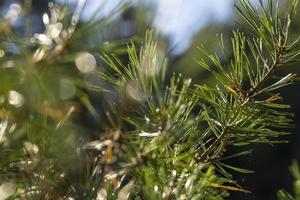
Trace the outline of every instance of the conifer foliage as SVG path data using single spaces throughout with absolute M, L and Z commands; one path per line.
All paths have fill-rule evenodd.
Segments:
M 290 172 L 291 172 L 295 179 L 293 186 L 294 191 L 295 195 L 294 197 L 290 194 L 283 190 L 278 191 L 277 195 L 278 195 L 279 200 L 296 200 L 300 199 L 300 170 L 298 165 L 296 161 L 293 161 L 292 165 L 290 167 Z
M 42 16 L 46 31 L 32 35 L 20 36 L 10 25 L 11 15 L 4 16 L 0 22 L 0 143 L 0 191 L 3 198 L 14 199 L 160 199 L 226 199 L 231 192 L 249 192 L 240 185 L 229 172 L 233 170 L 243 173 L 253 172 L 238 166 L 233 166 L 226 163 L 229 159 L 250 154 L 252 144 L 262 143 L 271 144 L 285 142 L 282 138 L 292 125 L 292 114 L 288 112 L 289 106 L 283 103 L 278 89 L 291 84 L 295 77 L 292 73 L 273 78 L 279 69 L 299 62 L 300 46 L 300 38 L 290 34 L 289 30 L 298 2 L 294 0 L 284 17 L 279 10 L 279 2 L 269 0 L 264 4 L 261 0 L 257 9 L 247 0 L 241 0 L 235 8 L 249 28 L 245 32 L 234 30 L 231 40 L 232 52 L 228 52 L 223 34 L 218 38 L 223 55 L 208 52 L 203 45 L 199 47 L 199 54 L 203 55 L 203 59 L 195 59 L 199 66 L 210 72 L 218 83 L 210 86 L 199 83 L 193 83 L 191 79 L 175 74 L 169 76 L 167 59 L 161 59 L 153 31 L 148 31 L 143 42 L 128 42 L 127 49 L 120 43 L 97 43 L 97 36 L 92 44 L 82 42 L 89 33 L 93 34 L 107 25 L 108 19 L 98 21 L 94 18 L 78 26 L 79 16 L 85 4 L 85 0 L 80 0 L 73 14 L 68 7 L 49 4 L 50 11 Z M 232 154 L 226 153 L 227 149 L 234 146 L 240 148 L 239 152 Z M 279 191 L 280 199 L 293 199 L 288 193 Z M 89 116 L 98 126 L 93 126 L 86 122 Z M 28 4 L 23 13 L 25 20 L 30 9 Z M 25 34 L 30 28 L 30 23 L 26 19 Z M 250 146 L 247 151 L 240 146 Z M 293 170 L 294 176 L 298 176 L 297 170 Z

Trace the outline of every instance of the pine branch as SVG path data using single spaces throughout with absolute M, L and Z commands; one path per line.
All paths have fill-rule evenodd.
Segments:
M 248 98 L 252 96 L 255 96 L 256 93 L 267 79 L 271 78 L 270 77 L 275 71 L 280 64 L 283 64 L 280 61 L 282 57 L 282 55 L 280 52 L 277 58 L 277 55 L 274 61 L 269 70 L 264 76 L 255 86 L 250 88 L 246 95 Z M 283 46 L 282 48 L 284 48 Z
M 281 63 L 282 54 L 283 53 L 279 52 L 279 56 L 275 56 L 275 58 L 272 64 L 267 72 L 259 82 L 248 90 L 249 91 L 242 95 L 244 96 L 241 99 L 239 107 L 241 108 L 237 110 L 232 114 L 233 118 L 229 119 L 227 124 L 222 131 L 219 137 L 203 152 L 198 160 L 198 162 L 210 162 L 215 160 L 216 159 L 220 158 L 220 156 L 224 153 L 223 149 L 225 148 L 226 144 L 226 140 L 229 140 L 230 131 L 231 125 L 230 127 L 231 122 L 235 120 L 235 116 L 237 116 L 240 109 L 244 106 L 250 101 L 250 99 L 256 95 L 256 93 L 267 79 L 271 78 L 270 77 L 275 71 L 279 65 L 284 63 Z M 215 154 L 211 157 L 207 157 L 210 153 L 218 144 L 223 143 L 222 148 L 222 150 L 220 150 Z M 284 49 L 285 47 L 283 46 L 279 49 Z
M 289 169 L 295 180 L 293 185 L 294 193 L 295 197 L 294 197 L 290 194 L 284 190 L 283 189 L 278 191 L 277 194 L 279 200 L 299 200 L 300 198 L 300 170 L 297 161 L 293 161 L 293 162 Z
M 287 51 L 287 44 L 289 21 L 285 29 L 281 30 L 277 28 L 275 33 L 271 31 L 269 33 L 272 41 L 278 41 L 278 43 L 273 45 L 269 44 L 266 40 L 268 32 L 273 21 L 272 12 L 272 5 L 267 12 L 263 6 L 260 8 L 264 11 L 255 11 L 249 2 L 245 1 L 242 1 L 242 8 L 237 7 L 239 12 L 250 26 L 253 27 L 254 36 L 258 39 L 259 43 L 247 41 L 251 50 L 252 55 L 256 58 L 260 58 L 263 64 L 264 68 L 261 69 L 257 68 L 256 81 L 255 79 L 253 70 L 250 68 L 252 64 L 250 63 L 246 54 L 245 55 L 246 48 L 245 44 L 246 38 L 240 33 L 235 33 L 235 37 L 233 39 L 233 51 L 235 59 L 230 67 L 231 72 L 225 72 L 218 59 L 216 56 L 209 55 L 204 48 L 199 49 L 217 66 L 221 73 L 225 73 L 226 79 L 222 78 L 222 74 L 217 74 L 202 60 L 197 61 L 200 65 L 212 72 L 220 81 L 224 87 L 237 101 L 233 102 L 233 106 L 232 111 L 225 111 L 231 114 L 227 114 L 228 118 L 224 120 L 221 126 L 222 130 L 208 147 L 203 149 L 203 151 L 197 161 L 200 162 L 213 162 L 222 156 L 226 148 L 227 144 L 232 139 L 231 135 L 235 132 L 238 125 L 236 122 L 237 118 L 245 113 L 245 108 L 250 107 L 260 102 L 255 100 L 256 96 L 276 85 L 276 84 L 263 88 L 264 83 L 272 76 L 279 66 L 282 66 L 287 63 L 289 51 Z M 243 73 L 243 70 L 247 72 L 251 87 L 247 90 L 243 90 L 243 85 L 242 84 L 245 80 Z M 282 83 L 282 87 L 290 80 L 292 79 L 293 75 L 288 75 L 276 83 Z M 262 55 L 263 49 L 263 45 L 268 51 L 270 57 L 266 58 Z M 277 20 L 274 24 L 274 29 L 277 24 L 283 23 L 277 18 Z M 248 21 L 252 16 L 259 22 Z M 266 62 L 269 60 L 273 60 L 269 66 Z M 260 21 L 264 15 L 266 21 Z M 266 13 L 271 13 L 268 18 Z M 255 31 L 259 27 L 260 32 Z M 289 20 L 292 14 L 288 15 Z M 199 93 L 203 92 L 202 88 Z M 260 67 L 258 63 L 256 67 Z M 259 14 L 263 12 L 262 16 Z M 254 50 L 252 46 L 256 47 Z M 242 75 L 235 75 L 239 73 Z M 278 13 L 277 9 L 275 12 Z M 278 84 L 274 89 L 277 88 Z
M 15 192 L 11 192 L 11 198 L 42 199 L 183 199 L 214 199 L 221 200 L 227 197 L 229 191 L 249 192 L 237 184 L 226 169 L 234 170 L 243 173 L 251 173 L 253 171 L 225 164 L 228 159 L 251 154 L 250 149 L 225 157 L 224 153 L 229 146 L 240 146 L 261 143 L 271 144 L 281 142 L 281 137 L 291 125 L 291 114 L 286 111 L 289 106 L 281 103 L 279 94 L 271 94 L 276 90 L 291 83 L 295 75 L 289 74 L 273 83 L 272 76 L 278 68 L 290 63 L 298 63 L 297 58 L 300 54 L 300 37 L 294 40 L 289 39 L 289 27 L 297 2 L 293 3 L 285 21 L 279 18 L 278 3 L 274 11 L 272 0 L 268 1 L 267 8 L 261 3 L 260 9 L 255 9 L 248 0 L 242 0 L 237 10 L 250 28 L 250 35 L 237 31 L 233 31 L 232 46 L 232 59 L 224 64 L 218 55 L 208 53 L 202 46 L 200 49 L 209 62 L 203 59 L 197 60 L 199 65 L 210 71 L 218 81 L 217 86 L 193 85 L 191 80 L 175 74 L 168 81 L 166 74 L 168 63 L 163 57 L 152 31 L 147 32 L 144 41 L 138 44 L 131 42 L 128 46 L 125 59 L 118 54 L 118 50 L 124 52 L 124 48 L 112 45 L 101 48 L 101 44 L 86 45 L 79 41 L 85 32 L 96 33 L 107 21 L 92 20 L 80 27 L 76 28 L 81 10 L 86 0 L 81 0 L 71 20 L 71 25 L 62 26 L 64 20 L 69 21 L 64 10 L 51 4 L 51 17 L 44 13 L 43 20 L 47 28 L 44 33 L 38 34 L 29 42 L 10 34 L 10 30 L 0 31 L 22 49 L 21 53 L 5 56 L 0 68 L 0 80 L 5 98 L 0 100 L 0 139 L 1 155 L 0 164 L 1 180 L 13 185 Z M 78 114 L 83 115 L 83 109 L 97 121 L 96 126 L 91 127 L 82 122 Z M 89 89 L 97 92 L 100 97 L 94 99 L 86 93 Z M 88 82 L 88 75 L 97 80 L 96 84 Z M 57 14 L 64 14 L 67 18 L 57 18 Z M 57 28 L 55 32 L 49 32 L 50 26 Z M 102 106 L 101 112 L 92 105 Z M 220 41 L 222 47 L 225 53 L 224 41 Z

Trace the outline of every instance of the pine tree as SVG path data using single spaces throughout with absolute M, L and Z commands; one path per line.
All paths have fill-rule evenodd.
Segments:
M 280 78 L 274 76 L 278 69 L 297 64 L 300 51 L 300 38 L 290 34 L 289 30 L 298 2 L 294 0 L 284 18 L 280 13 L 279 5 L 270 0 L 256 8 L 247 0 L 241 0 L 235 8 L 249 28 L 246 32 L 237 30 L 233 31 L 231 40 L 232 52 L 227 52 L 223 34 L 219 38 L 221 54 L 208 52 L 203 45 L 198 48 L 204 59 L 194 59 L 199 65 L 210 72 L 218 83 L 210 86 L 199 83 L 193 83 L 191 79 L 175 74 L 170 76 L 167 59 L 160 59 L 159 51 L 153 31 L 148 31 L 141 42 L 129 41 L 126 49 L 123 42 L 101 43 L 95 35 L 99 29 L 107 26 L 108 19 L 98 21 L 94 19 L 78 24 L 79 16 L 86 1 L 79 1 L 73 15 L 68 7 L 49 4 L 50 10 L 42 16 L 46 31 L 32 35 L 20 36 L 10 25 L 11 16 L 2 17 L 0 24 L 0 107 L 0 166 L 1 198 L 16 199 L 199 199 L 226 199 L 231 192 L 239 192 L 248 193 L 230 173 L 231 169 L 243 173 L 253 172 L 240 166 L 232 166 L 226 162 L 230 159 L 251 154 L 251 145 L 260 143 L 273 144 L 286 142 L 283 138 L 292 126 L 292 115 L 277 90 L 290 84 L 296 77 L 292 73 L 284 75 Z M 286 192 L 279 192 L 280 199 L 293 199 Z M 239 150 L 233 155 L 225 151 L 233 146 Z M 93 44 L 86 43 L 85 37 L 94 37 Z M 25 19 L 30 10 L 28 4 L 23 13 Z M 26 20 L 25 33 L 30 29 L 30 21 Z

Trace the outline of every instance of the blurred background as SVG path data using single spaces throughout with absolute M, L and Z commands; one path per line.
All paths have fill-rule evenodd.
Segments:
M 163 58 L 168 57 L 169 72 L 182 73 L 184 77 L 191 77 L 194 83 L 201 83 L 214 84 L 213 79 L 195 63 L 194 58 L 202 57 L 196 46 L 203 44 L 208 50 L 218 52 L 217 35 L 223 33 L 228 45 L 228 52 L 230 56 L 230 37 L 233 29 L 247 30 L 233 8 L 236 1 L 224 0 L 129 0 L 87 0 L 78 27 L 92 19 L 98 22 L 108 24 L 103 28 L 86 32 L 83 38 L 86 46 L 76 47 L 77 49 L 91 47 L 97 42 L 102 43 L 113 41 L 117 41 L 121 44 L 125 44 L 131 40 L 138 40 L 143 37 L 146 30 L 150 28 L 154 29 L 159 39 L 159 48 Z M 286 137 L 291 142 L 274 146 L 262 145 L 256 145 L 251 156 L 241 159 L 234 160 L 235 165 L 255 170 L 255 173 L 246 175 L 236 174 L 235 177 L 241 185 L 253 193 L 247 194 L 233 192 L 229 198 L 233 200 L 241 199 L 250 200 L 268 200 L 276 199 L 276 193 L 279 189 L 283 188 L 292 193 L 292 177 L 289 172 L 288 167 L 293 159 L 300 161 L 300 101 L 300 83 L 296 81 L 295 84 L 283 89 L 284 101 L 292 106 L 291 110 L 295 115 L 295 126 L 292 130 L 292 134 Z M 16 16 L 11 25 L 23 35 L 43 32 L 44 26 L 42 18 L 43 14 L 48 11 L 49 1 L 45 0 L 20 1 L 12 0 L 0 0 L 0 12 L 2 16 L 15 15 L 18 10 L 18 5 L 22 6 L 32 4 L 30 15 L 31 30 L 27 33 L 23 30 L 25 24 L 21 16 Z M 300 34 L 300 16 L 296 16 L 292 29 L 293 34 Z M 57 0 L 56 3 L 63 4 L 68 4 L 76 11 L 77 0 Z M 300 74 L 300 66 L 292 66 L 282 70 Z M 283 12 L 290 2 L 281 0 Z M 83 120 L 89 121 L 90 116 L 84 115 Z M 101 106 L 94 105 L 101 113 Z M 251 0 L 255 4 L 259 0 Z

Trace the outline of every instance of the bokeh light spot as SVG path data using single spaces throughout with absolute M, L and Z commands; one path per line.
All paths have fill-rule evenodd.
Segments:
M 93 55 L 87 52 L 82 52 L 84 53 L 80 53 L 77 57 L 75 63 L 79 71 L 83 73 L 89 73 L 93 71 L 96 67 L 96 61 Z
M 9 90 L 8 97 L 8 103 L 16 107 L 21 107 L 24 103 L 24 96 L 18 92 L 13 90 L 11 90 L 10 92 Z

